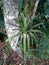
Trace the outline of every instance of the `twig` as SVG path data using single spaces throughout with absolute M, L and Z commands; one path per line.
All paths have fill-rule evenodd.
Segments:
M 37 0 L 35 4 L 35 6 L 33 12 L 33 17 L 34 19 L 37 9 L 38 5 L 40 0 Z

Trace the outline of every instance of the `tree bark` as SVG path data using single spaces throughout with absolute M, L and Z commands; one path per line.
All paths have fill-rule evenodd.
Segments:
M 15 22 L 18 17 L 18 12 L 19 14 L 18 9 L 18 0 L 2 0 L 3 2 L 4 10 L 4 14 L 5 26 L 7 33 L 8 37 L 14 36 L 13 35 L 18 33 L 20 31 L 18 30 L 12 30 L 19 27 L 14 26 L 12 26 L 16 24 L 17 26 L 18 24 L 15 23 Z M 20 36 L 15 36 L 10 42 L 10 44 L 11 48 L 15 51 L 20 52 L 20 48 L 18 47 L 16 47 L 17 41 L 19 37 Z M 13 25 L 10 24 L 11 22 Z

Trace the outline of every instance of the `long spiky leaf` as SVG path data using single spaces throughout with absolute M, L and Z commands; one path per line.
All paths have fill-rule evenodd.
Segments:
M 40 33 L 44 33 L 41 31 L 36 29 L 34 30 L 29 30 L 28 32 Z
M 37 40 L 34 34 L 30 32 L 29 34 L 32 35 L 32 36 L 37 44 Z
M 28 34 L 27 36 L 27 42 L 28 52 L 30 49 L 30 38 Z
M 35 25 L 31 28 L 39 27 L 37 26 L 43 25 L 43 23 L 39 23 Z
M 26 52 L 26 46 L 27 48 L 26 43 L 26 34 L 23 34 L 23 44 L 24 52 Z

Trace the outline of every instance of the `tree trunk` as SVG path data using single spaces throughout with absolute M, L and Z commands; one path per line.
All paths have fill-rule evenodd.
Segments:
M 19 30 L 12 30 L 18 27 L 14 26 L 13 25 L 18 25 L 18 24 L 16 24 L 15 22 L 18 17 L 18 14 L 19 12 L 18 12 L 18 0 L 2 0 L 3 1 L 3 6 L 4 6 L 4 20 L 5 20 L 5 28 L 6 28 L 7 33 L 8 37 L 10 37 L 13 36 L 14 34 L 17 34 L 19 32 Z M 15 37 L 10 41 L 10 45 L 11 47 L 14 51 L 17 51 L 20 52 L 20 48 L 19 47 L 16 47 L 17 41 L 18 40 L 19 36 Z M 14 24 L 12 25 L 12 24 Z

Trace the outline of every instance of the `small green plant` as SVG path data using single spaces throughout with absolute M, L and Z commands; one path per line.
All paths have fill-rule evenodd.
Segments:
M 39 26 L 44 24 L 42 23 L 40 23 L 32 25 L 34 21 L 33 20 L 32 18 L 29 22 L 27 19 L 24 15 L 25 14 L 21 13 L 18 19 L 17 21 L 16 19 L 16 24 L 18 24 L 16 27 L 16 29 L 13 30 L 19 30 L 20 31 L 17 35 L 13 35 L 12 37 L 7 40 L 10 40 L 10 42 L 12 38 L 16 36 L 19 36 L 18 43 L 20 40 L 20 45 L 21 51 L 22 49 L 25 54 L 26 54 L 31 51 L 34 51 L 35 50 L 39 52 L 37 52 L 38 54 L 37 53 L 37 57 L 40 52 L 39 51 L 41 50 L 40 47 L 40 38 L 41 40 L 42 36 L 45 36 L 46 38 L 46 34 L 36 27 L 40 27 Z M 33 48 L 33 47 L 35 43 L 35 48 Z M 16 46 L 17 48 L 17 44 L 18 44 L 17 42 Z M 44 47 L 41 46 L 43 49 Z M 30 53 L 28 56 L 29 58 Z M 17 28 L 17 27 L 18 27 L 19 28 Z M 32 48 L 31 49 L 31 47 L 32 47 Z M 34 52 L 32 52 L 32 53 L 33 53 Z M 41 51 L 41 53 L 42 53 L 42 52 Z
M 32 57 L 32 55 L 35 56 L 33 55 L 33 52 L 30 52 L 30 51 L 36 51 L 38 53 L 35 55 L 38 56 L 41 59 L 42 58 L 43 59 L 43 58 L 46 58 L 47 60 L 48 56 L 46 55 L 46 53 L 45 53 L 47 51 L 47 52 L 49 52 L 48 50 L 49 50 L 48 42 L 49 43 L 48 41 L 47 35 L 43 32 L 44 29 L 43 28 L 44 27 L 44 24 L 43 24 L 44 22 L 43 22 L 43 14 L 42 11 L 41 11 L 42 14 L 41 15 L 39 11 L 41 10 L 38 10 L 38 12 L 37 12 L 38 14 L 37 14 L 36 18 L 37 17 L 37 20 L 34 21 L 34 19 L 30 19 L 30 21 L 25 16 L 23 13 L 20 12 L 24 12 L 22 11 L 21 7 L 24 7 L 22 6 L 23 1 L 21 0 L 20 6 L 21 5 L 19 9 L 21 9 L 19 13 L 20 15 L 19 15 L 18 20 L 16 20 L 16 24 L 19 24 L 16 26 L 17 29 L 14 29 L 14 30 L 19 30 L 20 32 L 17 35 L 15 35 L 8 39 L 11 40 L 13 37 L 15 37 L 15 36 L 19 36 L 18 42 L 20 41 L 20 48 L 21 48 L 21 50 L 23 50 L 23 52 L 25 53 L 28 59 L 29 57 Z M 35 48 L 33 48 L 34 44 L 37 46 Z M 16 44 L 16 48 L 18 43 Z M 31 48 L 31 46 L 33 47 Z M 42 2 L 41 2 L 42 3 Z M 43 6 L 43 5 L 42 5 Z M 40 9 L 40 8 L 39 8 Z M 38 12 L 39 12 L 39 13 Z M 38 22 L 38 23 L 37 22 Z M 43 26 L 43 27 L 42 27 Z M 18 28 L 17 27 L 18 27 Z M 42 30 L 42 31 L 41 31 Z M 45 51 L 46 50 L 46 51 Z M 30 53 L 29 52 L 30 52 Z
M 31 22 L 27 21 L 27 19 L 22 12 L 20 17 L 19 18 L 19 22 L 17 19 L 16 23 L 20 26 L 17 27 L 19 28 L 14 30 L 20 30 L 19 35 L 18 33 L 20 40 L 20 44 L 21 50 L 22 48 L 25 53 L 27 50 L 30 50 L 30 45 L 34 46 L 32 45 L 34 44 L 33 41 L 35 41 L 37 43 L 38 42 L 35 35 L 37 33 L 43 34 L 44 33 L 40 30 L 37 29 L 33 29 L 39 26 L 44 24 L 42 23 L 40 23 L 33 26 L 31 25 L 30 27 L 30 24 L 33 24 L 33 21 L 29 21 Z M 19 40 L 18 39 L 18 41 L 19 41 Z

